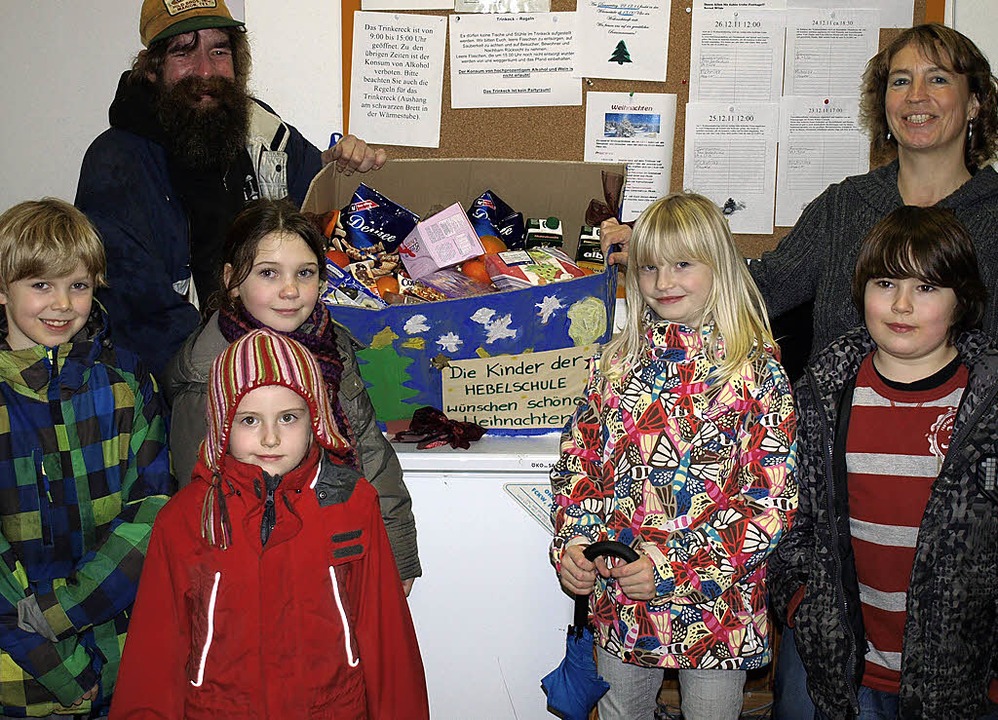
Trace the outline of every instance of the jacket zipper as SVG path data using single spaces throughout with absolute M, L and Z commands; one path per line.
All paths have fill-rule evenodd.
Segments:
M 833 443 L 827 432 L 827 424 L 823 421 L 820 426 L 825 447 L 824 458 L 826 476 L 828 524 L 831 537 L 832 553 L 836 574 L 835 583 L 836 598 L 839 603 L 842 614 L 842 620 L 849 649 L 847 660 L 847 680 L 851 694 L 849 699 L 854 715 L 859 715 L 858 692 L 855 686 L 854 673 L 857 662 L 857 650 L 852 629 L 849 622 L 849 607 L 843 585 L 843 571 L 841 559 L 839 555 L 839 545 L 837 527 L 835 516 L 835 479 L 833 473 Z M 817 391 L 817 382 L 813 372 L 807 370 L 810 382 L 808 383 L 816 409 L 823 410 L 823 405 Z
M 45 453 L 44 448 L 40 448 L 40 471 L 37 482 L 39 499 L 39 515 L 43 546 L 54 546 L 54 532 L 51 520 L 51 507 L 52 503 L 51 488 L 44 464 Z M 57 348 L 50 348 L 47 352 L 47 357 L 49 364 L 49 392 L 55 387 L 57 395 L 59 392 L 56 369 L 57 365 Z M 54 428 L 64 427 L 65 423 L 61 405 L 61 398 L 53 399 L 49 396 L 48 403 Z M 61 455 L 63 451 L 57 447 L 57 452 Z M 72 449 L 67 447 L 66 452 L 71 453 Z

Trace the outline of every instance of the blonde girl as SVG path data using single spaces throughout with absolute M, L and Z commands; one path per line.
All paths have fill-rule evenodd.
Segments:
M 627 327 L 593 362 L 584 400 L 563 433 L 561 458 L 550 474 L 554 495 L 552 558 L 564 589 L 576 594 L 592 594 L 590 605 L 597 637 L 599 671 L 612 687 L 599 703 L 600 720 L 653 718 L 664 669 L 678 669 L 683 717 L 687 720 L 733 720 L 740 715 L 745 672 L 770 662 L 764 562 L 788 527 L 798 502 L 792 471 L 795 455 L 795 417 L 787 376 L 778 361 L 764 305 L 720 211 L 705 197 L 677 192 L 647 208 L 635 224 L 627 283 L 629 303 Z M 621 541 L 639 551 L 639 560 L 626 564 L 591 563 L 581 553 L 588 544 L 609 539 Z

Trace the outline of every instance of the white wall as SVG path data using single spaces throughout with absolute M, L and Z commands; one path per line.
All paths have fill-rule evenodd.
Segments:
M 121 72 L 128 68 L 141 45 L 137 31 L 141 0 L 0 0 L 0 96 L 4 103 L 0 123 L 0 211 L 21 200 L 53 195 L 73 201 L 82 157 L 91 140 L 108 127 L 107 112 Z M 233 15 L 247 19 L 254 62 L 250 88 L 322 149 L 327 144 L 330 132 L 342 130 L 339 3 L 335 0 L 228 0 Z

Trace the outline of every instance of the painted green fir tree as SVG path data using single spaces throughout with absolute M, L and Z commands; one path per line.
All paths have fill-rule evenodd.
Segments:
M 408 387 L 404 383 L 412 379 L 406 369 L 415 361 L 411 358 L 400 356 L 393 345 L 387 345 L 378 349 L 370 348 L 356 352 L 360 362 L 361 375 L 367 385 L 377 419 L 382 422 L 410 418 L 417 407 L 405 401 L 417 395 L 418 391 Z
M 630 56 L 629 52 L 624 41 L 620 40 L 617 44 L 615 49 L 611 57 L 608 62 L 616 62 L 622 66 L 625 62 L 629 63 L 632 62 Z

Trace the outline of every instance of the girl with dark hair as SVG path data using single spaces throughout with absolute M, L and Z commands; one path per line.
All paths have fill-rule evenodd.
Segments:
M 253 329 L 267 327 L 299 341 L 314 354 L 321 367 L 337 427 L 350 441 L 341 460 L 360 469 L 378 491 L 385 523 L 407 592 L 421 571 L 417 553 L 415 524 L 397 456 L 376 424 L 374 409 L 359 372 L 355 349 L 360 345 L 343 327 L 336 324 L 319 298 L 325 267 L 323 239 L 314 226 L 287 201 L 260 200 L 250 204 L 235 220 L 223 245 L 220 290 L 210 301 L 209 307 L 218 307 L 187 340 L 168 367 L 164 384 L 174 406 L 170 442 L 176 474 L 181 486 L 188 484 L 205 431 L 204 410 L 208 373 L 212 360 L 230 343 Z

